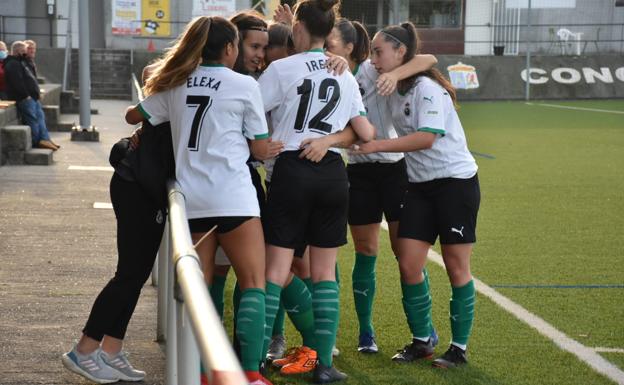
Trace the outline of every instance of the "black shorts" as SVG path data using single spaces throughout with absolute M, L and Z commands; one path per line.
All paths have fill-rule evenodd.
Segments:
M 294 252 L 294 257 L 303 258 L 305 251 L 308 246 L 308 245 L 304 243 L 295 247 Z M 270 188 L 270 181 L 265 180 L 265 183 L 267 191 L 267 193 Z M 263 227 L 264 225 L 264 220 L 262 216 L 261 219 L 263 219 Z
M 480 190 L 478 176 L 476 175 L 469 179 L 447 178 L 420 183 L 410 183 L 408 189 L 399 221 L 398 237 L 420 240 L 433 244 L 439 235 L 441 244 L 459 244 L 476 242 L 476 232 L 477 216 L 480 203 Z
M 192 233 L 202 233 L 210 231 L 216 224 L 217 227 L 214 232 L 221 234 L 226 233 L 235 229 L 253 217 L 251 216 L 230 216 L 226 217 L 219 217 L 197 218 L 188 220 L 190 231 Z
M 268 194 L 267 204 L 263 223 L 266 242 L 275 246 L 294 249 L 306 243 L 312 246 L 327 248 L 339 247 L 347 243 L 346 236 L 348 201 L 348 182 L 344 163 L 341 156 L 331 151 L 318 163 L 299 158 L 300 151 L 289 151 L 281 153 L 276 161 Z
M 262 185 L 262 179 L 256 168 L 252 163 L 247 163 L 249 168 L 251 177 L 252 183 L 255 188 L 260 210 L 260 216 L 262 217 L 266 204 L 266 196 L 265 191 Z
M 408 184 L 405 159 L 392 163 L 370 163 L 348 164 L 347 169 L 349 180 L 349 208 L 348 221 L 350 225 L 365 225 L 382 222 L 382 213 L 388 222 L 398 221 L 403 200 Z

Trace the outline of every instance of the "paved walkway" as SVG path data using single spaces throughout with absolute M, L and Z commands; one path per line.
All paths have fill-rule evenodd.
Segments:
M 52 166 L 0 166 L 0 385 L 52 384 L 85 384 L 90 383 L 64 369 L 60 360 L 61 354 L 71 348 L 73 341 L 79 337 L 93 302 L 99 291 L 114 274 L 116 263 L 115 233 L 116 227 L 112 209 L 94 209 L 94 202 L 110 202 L 109 183 L 112 171 L 84 171 L 70 170 L 68 166 L 108 166 L 109 149 L 119 138 L 129 135 L 133 128 L 124 122 L 123 114 L 129 102 L 95 100 L 92 104 L 101 114 L 92 116 L 92 122 L 100 130 L 100 143 L 70 142 L 70 133 L 52 133 L 52 139 L 63 147 L 54 155 L 55 161 Z M 135 366 L 148 372 L 145 384 L 162 384 L 164 377 L 164 347 L 155 342 L 157 292 L 147 282 L 128 330 L 126 347 Z

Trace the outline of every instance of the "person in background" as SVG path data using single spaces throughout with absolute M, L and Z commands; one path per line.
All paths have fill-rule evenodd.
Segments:
M 21 41 L 15 41 L 11 47 L 11 54 L 4 62 L 4 66 L 7 96 L 9 100 L 15 100 L 17 109 L 22 119 L 31 129 L 33 147 L 50 149 L 54 151 L 58 150 L 60 146 L 51 141 L 45 121 L 45 117 L 40 100 L 40 89 L 35 76 L 29 68 L 26 62 L 27 52 L 27 47 L 25 43 Z
M 35 60 L 37 45 L 35 41 L 31 40 L 25 40 L 24 42 L 26 45 L 26 61 L 25 59 L 26 64 L 33 74 L 36 80 L 38 76 Z
M 5 60 L 8 56 L 8 52 L 6 44 L 2 41 L 0 41 L 0 100 L 2 100 L 7 99 L 5 82 L 4 69 L 4 62 Z

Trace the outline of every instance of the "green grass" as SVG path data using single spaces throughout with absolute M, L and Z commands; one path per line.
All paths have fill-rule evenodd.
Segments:
M 494 102 L 490 103 L 463 103 L 459 112 L 472 151 L 492 155 L 495 159 L 477 157 L 482 195 L 477 241 L 472 260 L 473 274 L 488 284 L 561 284 L 565 285 L 624 284 L 624 115 L 559 109 L 527 105 L 521 102 Z M 410 338 L 402 308 L 398 271 L 387 240 L 386 234 L 382 232 L 381 251 L 378 260 L 378 288 L 374 312 L 374 321 L 381 353 L 365 357 L 356 352 L 357 324 L 350 287 L 350 273 L 354 261 L 352 243 L 340 250 L 339 261 L 341 272 L 341 318 L 337 345 L 342 351 L 335 364 L 350 375 L 349 384 L 605 384 L 612 383 L 488 300 L 479 294 L 473 333 L 469 345 L 469 367 L 454 371 L 433 370 L 427 362 L 413 365 L 399 365 L 389 361 L 395 350 L 408 343 Z M 498 289 L 501 293 L 541 317 L 572 338 L 589 347 L 624 348 L 623 305 L 624 289 Z M 436 265 L 430 264 L 434 321 L 440 336 L 439 354 L 443 352 L 450 338 L 448 315 L 449 286 L 445 271 Z M 549 101 L 545 103 L 624 111 L 624 100 L 603 101 Z M 283 378 L 276 374 L 271 377 L 275 384 L 306 384 L 306 378 Z M 624 369 L 624 353 L 603 353 L 603 357 Z M 287 320 L 287 339 L 292 344 L 300 343 L 297 334 Z M 231 279 L 227 294 L 231 298 Z

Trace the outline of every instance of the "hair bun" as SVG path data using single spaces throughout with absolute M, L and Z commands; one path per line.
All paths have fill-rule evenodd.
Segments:
M 319 8 L 324 11 L 328 11 L 338 4 L 339 4 L 340 0 L 317 0 L 317 3 Z

